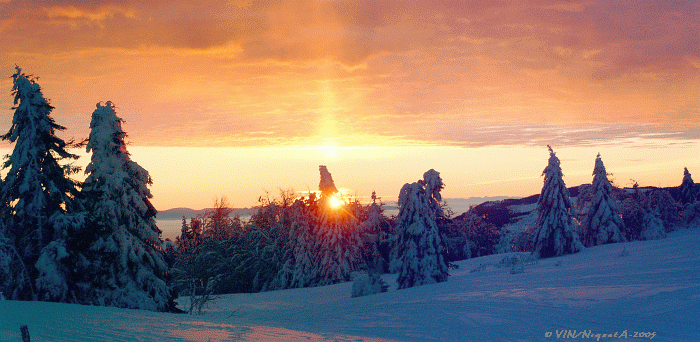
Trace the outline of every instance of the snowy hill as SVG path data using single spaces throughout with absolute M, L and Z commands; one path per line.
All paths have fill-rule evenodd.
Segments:
M 516 253 L 494 255 L 462 261 L 447 282 L 396 291 L 394 279 L 385 279 L 394 286 L 386 293 L 350 299 L 352 283 L 321 287 L 250 294 L 225 295 L 212 302 L 203 316 L 193 316 L 111 308 L 37 302 L 0 301 L 0 341 L 20 341 L 20 324 L 28 325 L 33 341 L 271 341 L 556 341 L 576 330 L 577 340 L 598 340 L 597 334 L 626 334 L 627 338 L 600 336 L 599 341 L 700 341 L 700 273 L 697 268 L 700 263 L 700 228 L 672 232 L 666 239 L 605 245 L 586 249 L 576 254 L 536 261 L 528 260 L 528 254 Z

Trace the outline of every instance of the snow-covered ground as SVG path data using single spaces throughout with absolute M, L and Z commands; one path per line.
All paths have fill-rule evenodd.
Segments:
M 526 254 L 499 254 L 460 262 L 447 282 L 401 290 L 391 287 L 390 292 L 351 299 L 351 283 L 322 287 L 251 294 L 225 295 L 214 301 L 201 316 L 182 315 L 110 308 L 35 302 L 0 301 L 0 341 L 20 341 L 20 324 L 27 324 L 33 341 L 363 341 L 544 341 L 571 340 L 630 341 L 700 341 L 700 229 L 676 231 L 663 240 L 606 245 L 587 249 L 581 253 L 508 267 L 499 265 L 504 258 Z M 628 338 L 606 337 L 617 333 Z

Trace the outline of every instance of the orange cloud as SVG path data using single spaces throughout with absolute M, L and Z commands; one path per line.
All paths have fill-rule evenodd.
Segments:
M 90 10 L 80 9 L 74 6 L 52 6 L 50 7 L 45 7 L 44 10 L 49 19 L 54 19 L 58 18 L 61 19 L 65 18 L 70 19 L 85 19 L 91 21 L 97 21 L 95 22 L 104 21 L 106 18 L 113 17 L 117 12 L 127 18 L 132 18 L 136 15 L 133 10 L 120 9 L 120 8 L 111 6 L 107 8 L 102 8 L 95 10 Z
M 0 55 L 9 75 L 14 64 L 41 76 L 46 95 L 53 100 L 57 114 L 83 128 L 95 102 L 111 100 L 123 109 L 119 113 L 132 123 L 130 135 L 138 144 L 235 145 L 287 144 L 327 139 L 352 140 L 355 136 L 384 137 L 389 141 L 473 145 L 530 143 L 542 139 L 563 139 L 580 143 L 607 138 L 627 137 L 643 126 L 655 133 L 680 132 L 682 137 L 700 136 L 700 112 L 698 64 L 700 60 L 699 9 L 690 3 L 659 1 L 500 1 L 480 2 L 444 1 L 436 3 L 410 0 L 335 1 L 92 1 L 45 0 L 0 6 Z M 11 108 L 10 97 L 0 98 L 0 108 Z M 597 134 L 579 128 L 588 125 L 601 128 Z M 494 131 L 494 121 L 508 126 Z M 84 135 L 86 127 L 73 134 Z

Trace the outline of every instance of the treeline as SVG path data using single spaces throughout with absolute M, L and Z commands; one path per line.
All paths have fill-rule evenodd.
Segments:
M 468 212 L 453 218 L 449 209 L 441 200 L 440 191 L 444 186 L 438 172 L 430 170 L 416 183 L 406 184 L 399 194 L 399 215 L 387 217 L 374 193 L 371 203 L 366 205 L 352 201 L 333 208 L 331 201 L 336 194 L 335 186 L 325 166 L 320 166 L 321 180 L 318 194 L 300 197 L 293 191 L 283 191 L 277 199 L 262 197 L 256 211 L 247 224 L 228 216 L 230 212 L 224 202 L 217 202 L 217 208 L 188 222 L 183 218 L 182 233 L 167 252 L 173 262 L 178 292 L 191 294 L 212 293 L 251 292 L 332 284 L 355 279 L 374 290 L 363 290 L 365 294 L 381 290 L 379 273 L 400 273 L 399 288 L 446 280 L 447 268 L 451 262 L 502 252 L 533 252 L 538 257 L 548 257 L 577 252 L 586 247 L 610 243 L 663 238 L 672 230 L 700 224 L 700 205 L 697 186 L 686 168 L 681 186 L 674 189 L 641 189 L 635 184 L 632 189 L 620 189 L 611 184 L 600 154 L 595 160 L 592 184 L 585 184 L 575 188 L 573 199 L 565 185 L 558 158 L 550 147 L 550 161 L 543 174 L 545 181 L 541 194 L 528 199 L 488 203 L 470 208 Z M 502 228 L 518 216 L 503 205 L 521 202 L 537 203 L 538 220 L 519 235 L 511 236 Z M 407 280 L 407 274 L 435 274 L 433 278 Z M 408 272 L 405 263 L 419 265 L 420 269 Z
M 469 258 L 473 252 L 478 255 L 491 253 L 499 235 L 480 219 L 452 221 L 445 215 L 441 202 L 440 191 L 444 186 L 438 172 L 430 169 L 419 182 L 405 185 L 399 196 L 399 205 L 402 209 L 397 217 L 386 217 L 381 201 L 373 193 L 371 203 L 365 205 L 356 200 L 344 201 L 340 199 L 331 175 L 325 166 L 320 166 L 321 179 L 318 191 L 301 197 L 293 191 L 282 191 L 278 198 L 261 197 L 259 206 L 248 222 L 244 223 L 237 217 L 228 217 L 231 210 L 224 200 L 216 202 L 215 209 L 188 221 L 183 217 L 182 233 L 166 251 L 173 264 L 172 272 L 175 278 L 175 290 L 184 294 L 251 292 L 325 285 L 348 281 L 355 277 L 366 281 L 358 291 L 363 294 L 385 290 L 378 275 L 389 272 L 399 273 L 399 288 L 447 280 L 448 262 Z M 489 247 L 475 245 L 471 241 L 489 240 L 479 235 L 490 235 Z
M 537 222 L 520 233 L 506 241 L 501 241 L 500 251 L 504 251 L 504 244 L 511 251 L 536 251 L 537 237 L 544 225 L 555 222 L 553 230 L 560 236 L 569 236 L 568 240 L 560 237 L 559 244 L 571 244 L 570 248 L 552 255 L 558 255 L 575 252 L 584 247 L 627 241 L 659 239 L 665 237 L 667 233 L 678 229 L 700 225 L 700 192 L 688 169 L 684 168 L 681 184 L 674 188 L 642 188 L 635 182 L 632 188 L 617 188 L 609 181 L 607 172 L 599 153 L 595 160 L 592 183 L 578 186 L 571 191 L 564 186 L 558 159 L 550 146 L 550 165 L 544 170 L 545 182 L 542 194 L 521 200 L 524 202 L 538 202 L 538 217 Z M 497 222 L 500 228 L 517 217 L 503 205 L 514 200 L 508 200 L 492 205 L 486 204 L 471 209 L 483 215 L 489 222 Z M 575 193 L 574 200 L 570 200 L 570 191 Z M 557 182 L 547 182 L 548 179 L 557 179 Z M 510 235 L 504 231 L 504 236 Z

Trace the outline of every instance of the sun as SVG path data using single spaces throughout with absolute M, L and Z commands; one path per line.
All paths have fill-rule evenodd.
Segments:
M 330 144 L 326 144 L 328 145 L 319 146 L 319 149 L 324 157 L 329 159 L 333 159 L 337 157 L 338 155 L 338 148 L 336 145 Z
M 331 196 L 329 202 L 330 206 L 333 208 L 337 208 L 344 204 L 344 202 L 339 198 L 335 196 Z

